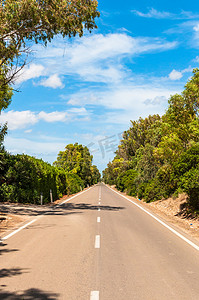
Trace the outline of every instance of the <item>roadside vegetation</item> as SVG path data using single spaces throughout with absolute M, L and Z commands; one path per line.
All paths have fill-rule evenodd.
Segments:
M 90 32 L 96 27 L 95 19 L 100 16 L 100 14 L 97 9 L 98 3 L 96 0 L 83 0 L 79 1 L 73 0 L 57 0 L 51 1 L 45 0 L 41 1 L 37 0 L 20 0 L 16 1 L 10 0 L 0 0 L 0 113 L 8 107 L 11 101 L 14 91 L 14 84 L 16 80 L 20 75 L 23 68 L 28 64 L 31 53 L 31 46 L 35 44 L 43 44 L 45 47 L 57 35 L 69 38 L 73 37 L 77 35 L 81 37 L 85 31 Z M 0 124 L 0 142 L 2 142 L 6 133 L 7 128 L 7 124 Z
M 81 145 L 75 144 L 71 144 L 65 147 L 66 150 L 59 153 L 58 160 L 54 163 L 55 167 L 41 160 L 24 154 L 12 155 L 3 150 L 0 152 L 0 202 L 7 202 L 28 203 L 39 204 L 40 202 L 41 192 L 43 196 L 44 203 L 50 202 L 50 190 L 52 190 L 53 199 L 56 200 L 64 195 L 68 195 L 79 192 L 83 188 L 94 184 L 98 182 L 100 178 L 100 174 L 96 166 L 92 165 L 92 157 L 89 152 L 88 148 Z M 61 159 L 61 154 L 63 154 Z
M 14 85 L 15 81 L 20 75 L 21 71 L 28 63 L 28 58 L 31 53 L 31 46 L 38 43 L 42 44 L 45 46 L 57 35 L 69 38 L 73 37 L 77 35 L 81 37 L 85 31 L 90 32 L 96 27 L 95 19 L 100 15 L 97 9 L 98 3 L 96 0 L 83 0 L 79 1 L 73 0 L 53 0 L 55 1 L 21 0 L 16 1 L 10 0 L 0 0 L 0 113 L 8 107 L 11 101 L 14 90 Z M 70 159 L 65 153 L 61 160 L 61 153 L 54 167 L 43 161 L 27 155 L 12 155 L 6 152 L 3 145 L 4 138 L 7 132 L 7 124 L 0 124 L 0 201 L 9 201 L 25 203 L 38 203 L 42 192 L 44 202 L 50 202 L 50 188 L 53 194 L 53 199 L 57 199 L 63 195 L 77 192 L 86 186 L 97 182 L 100 177 L 100 173 L 96 167 L 92 165 L 92 158 L 87 148 L 77 144 L 66 146 L 66 152 L 70 147 Z M 85 163 L 82 162 L 86 159 Z
M 163 116 L 155 115 L 151 115 L 144 119 L 141 118 L 136 121 L 131 121 L 131 127 L 123 133 L 123 138 L 116 152 L 115 158 L 109 163 L 107 167 L 103 172 L 103 179 L 107 184 L 114 185 L 121 191 L 125 191 L 128 194 L 143 199 L 148 202 L 170 197 L 177 197 L 180 193 L 185 192 L 188 196 L 188 203 L 189 209 L 199 212 L 199 69 L 194 69 L 192 78 L 188 81 L 182 94 L 177 94 L 170 97 L 168 104 L 168 108 Z
M 77 35 L 82 36 L 85 30 L 91 32 L 96 27 L 95 19 L 100 15 L 97 10 L 98 2 L 95 0 L 83 0 L 79 1 L 73 0 L 56 0 L 52 1 L 46 0 L 41 1 L 37 0 L 20 0 L 16 1 L 10 0 L 0 0 L 0 111 L 6 108 L 10 103 L 13 91 L 12 84 L 20 73 L 20 72 L 28 62 L 28 58 L 31 53 L 31 46 L 36 43 L 42 44 L 45 46 L 57 35 L 65 37 L 73 37 Z

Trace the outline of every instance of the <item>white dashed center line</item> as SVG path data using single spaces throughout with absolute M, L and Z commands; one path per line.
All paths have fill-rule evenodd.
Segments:
M 99 300 L 99 291 L 92 291 L 90 296 L 90 300 Z
M 100 223 L 101 222 L 101 218 L 99 217 L 97 217 L 97 223 Z
M 98 249 L 100 248 L 100 235 L 96 235 L 95 240 L 95 248 Z

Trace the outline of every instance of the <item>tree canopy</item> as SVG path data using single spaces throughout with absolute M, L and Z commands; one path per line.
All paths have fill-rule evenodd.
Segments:
M 65 37 L 71 37 L 77 35 L 82 36 L 85 29 L 90 31 L 94 28 L 96 28 L 95 18 L 99 16 L 97 9 L 98 2 L 94 0 L 19 0 L 15 1 L 11 0 L 0 0 L 0 110 L 9 104 L 11 93 L 9 86 L 15 76 L 26 63 L 26 56 L 29 52 L 29 47 L 32 41 L 34 43 L 42 43 L 45 45 L 52 40 L 55 35 L 59 34 Z
M 2 110 L 7 108 L 11 101 L 13 93 L 12 83 L 13 83 L 22 68 L 26 65 L 28 56 L 30 52 L 30 46 L 34 43 L 41 43 L 45 45 L 52 40 L 54 36 L 59 34 L 64 37 L 71 37 L 77 35 L 82 36 L 85 29 L 89 31 L 97 27 L 95 21 L 96 17 L 99 17 L 99 13 L 97 9 L 98 4 L 97 0 L 0 0 L 0 114 Z M 0 127 L 0 143 L 3 139 L 5 134 L 5 127 Z
M 0 154 L 0 201 L 8 201 L 26 203 L 32 203 L 39 204 L 41 193 L 43 194 L 44 203 L 50 202 L 50 189 L 52 192 L 54 201 L 55 200 L 67 194 L 72 194 L 78 192 L 88 185 L 92 185 L 97 183 L 101 176 L 96 166 L 92 164 L 92 157 L 87 148 L 77 144 L 71 144 L 66 146 L 66 150 L 59 153 L 57 162 L 53 166 L 41 160 L 24 154 L 12 155 L 3 150 Z
M 168 197 L 185 191 L 189 197 L 189 205 L 194 209 L 199 209 L 199 186 L 198 182 L 199 166 L 199 117 L 198 113 L 199 107 L 199 69 L 194 69 L 192 78 L 188 81 L 182 94 L 178 94 L 171 96 L 168 102 L 168 108 L 165 114 L 161 117 L 158 115 L 149 116 L 146 118 L 131 122 L 131 126 L 124 134 L 113 161 L 109 163 L 103 174 L 103 178 L 106 183 L 115 184 L 119 190 L 128 192 L 131 195 L 150 201 Z
M 93 184 L 98 182 L 101 176 L 96 166 L 92 165 L 92 161 L 93 157 L 90 154 L 89 150 L 86 146 L 82 146 L 81 144 L 76 143 L 74 144 L 70 144 L 66 146 L 64 151 L 60 151 L 58 155 L 57 159 L 54 163 L 54 166 L 61 168 L 72 174 L 77 174 L 83 181 L 85 186 Z

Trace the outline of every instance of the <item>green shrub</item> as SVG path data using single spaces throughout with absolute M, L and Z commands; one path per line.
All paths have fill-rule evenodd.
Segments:
M 6 167 L 4 163 L 0 164 L 3 170 L 3 174 L 0 178 L 1 179 L 0 192 L 0 201 L 9 201 L 23 203 L 30 203 L 39 204 L 40 202 L 41 192 L 43 195 L 43 203 L 47 203 L 50 202 L 50 190 L 52 190 L 53 197 L 54 201 L 65 194 L 75 193 L 80 191 L 80 186 L 84 187 L 83 181 L 79 177 L 77 174 L 70 174 L 64 170 L 50 165 L 42 160 L 31 157 L 27 155 L 10 155 L 6 154 Z M 0 161 L 5 162 L 3 160 Z
M 177 181 L 174 175 L 172 168 L 168 165 L 165 165 L 159 169 L 154 179 L 150 181 L 146 184 L 145 190 L 143 193 L 143 198 L 148 202 L 159 200 L 163 198 L 167 198 L 171 196 L 175 191 L 177 187 Z
M 199 165 L 199 144 L 197 143 L 189 149 L 182 153 L 182 154 L 177 161 L 173 166 L 175 174 L 175 176 L 179 178 L 181 176 L 191 169 L 193 168 L 197 168 Z
M 129 195 L 132 196 L 136 196 L 137 194 L 137 189 L 136 185 L 135 180 L 137 176 L 137 172 L 135 170 L 131 169 L 124 172 L 123 172 L 118 176 L 116 186 L 119 190 L 124 191 Z
M 192 169 L 185 173 L 181 179 L 181 184 L 184 190 L 187 194 L 189 198 L 188 199 L 188 203 L 191 208 L 195 210 L 199 210 L 199 168 L 196 169 L 192 168 Z
M 140 200 L 144 198 L 145 194 L 145 191 L 148 183 L 147 182 L 143 182 L 145 183 L 142 183 L 139 185 L 137 191 L 138 189 L 138 197 Z

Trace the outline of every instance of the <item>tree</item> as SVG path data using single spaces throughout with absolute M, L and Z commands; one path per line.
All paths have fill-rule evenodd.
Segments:
M 155 132 L 155 130 L 161 119 L 159 115 L 149 115 L 148 117 L 144 119 L 140 118 L 139 119 L 138 121 L 131 121 L 132 126 L 128 130 L 124 132 L 123 137 L 116 153 L 125 160 L 129 160 L 131 157 L 135 155 L 137 150 L 142 146 L 144 147 L 146 143 L 157 144 L 160 138 L 159 135 L 161 134 L 157 132 Z M 153 140 L 154 133 L 156 133 L 155 137 Z
M 92 182 L 92 184 L 96 184 L 100 181 L 101 175 L 96 165 L 92 165 L 94 166 L 91 166 Z
M 99 16 L 97 9 L 98 2 L 95 0 L 19 0 L 15 1 L 11 0 L 0 0 L 0 111 L 9 103 L 11 92 L 9 87 L 16 75 L 26 63 L 27 56 L 29 53 L 29 46 L 33 43 L 41 43 L 45 45 L 52 40 L 55 35 L 60 34 L 64 37 L 71 37 L 77 35 L 82 36 L 84 29 L 91 31 L 94 27 L 96 29 L 95 18 Z
M 7 126 L 5 123 L 5 125 L 1 127 L 0 125 L 0 154 L 3 150 L 4 152 L 4 145 L 3 147 L 4 138 L 7 132 Z
M 170 97 L 168 109 L 165 114 L 161 117 L 157 115 L 131 122 L 132 125 L 124 134 L 113 161 L 109 163 L 103 174 L 103 179 L 110 184 L 116 184 L 117 188 L 132 195 L 137 193 L 138 197 L 148 201 L 152 201 L 172 196 L 182 192 L 186 192 L 189 200 L 189 207 L 199 211 L 199 111 L 199 69 L 194 69 L 192 78 L 186 83 L 184 91 L 180 94 L 176 94 Z M 122 165 L 117 163 L 122 161 Z
M 70 144 L 66 146 L 64 151 L 60 151 L 58 155 L 57 159 L 54 163 L 54 166 L 58 167 L 63 169 L 71 174 L 77 174 L 83 181 L 85 186 L 93 184 L 93 175 L 95 178 L 97 173 L 97 178 L 99 177 L 99 171 L 97 172 L 96 167 L 92 165 L 92 161 L 93 157 L 90 154 L 89 149 L 85 146 L 80 145 L 82 144 L 75 143 L 74 145 Z
M 135 180 L 137 176 L 137 172 L 134 170 L 130 169 L 130 170 L 125 171 L 120 174 L 117 178 L 117 185 L 116 183 L 117 188 L 128 193 L 128 194 L 132 196 L 136 196 L 137 192 L 136 187 Z

